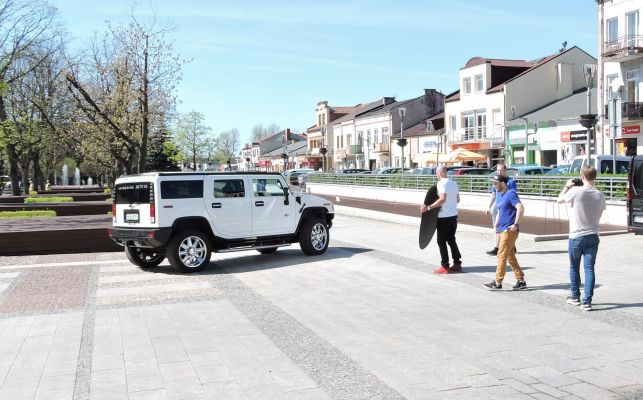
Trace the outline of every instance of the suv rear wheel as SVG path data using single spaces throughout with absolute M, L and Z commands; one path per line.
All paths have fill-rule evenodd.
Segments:
M 315 218 L 304 221 L 299 232 L 299 242 L 302 250 L 305 254 L 312 255 L 318 255 L 325 252 L 329 243 L 329 232 L 325 223 L 322 219 Z
M 202 270 L 209 262 L 211 254 L 211 247 L 210 242 L 204 233 L 196 230 L 185 230 L 179 232 L 173 236 L 168 244 L 166 255 L 171 265 L 186 273 L 197 272 Z
M 153 268 L 158 266 L 165 258 L 164 251 L 157 249 L 152 249 L 129 246 L 125 246 L 125 252 L 127 257 L 130 262 L 142 268 Z

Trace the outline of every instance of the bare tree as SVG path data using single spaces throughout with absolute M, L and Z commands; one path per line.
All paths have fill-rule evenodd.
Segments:
M 279 125 L 275 123 L 271 123 L 271 124 L 265 127 L 261 124 L 255 125 L 252 129 L 251 134 L 251 138 L 252 142 L 256 142 L 263 136 L 274 133 L 278 132 L 280 129 Z
M 227 163 L 230 170 L 231 166 L 231 162 L 241 148 L 241 144 L 240 135 L 236 128 L 228 131 L 221 132 L 218 136 L 218 145 L 220 157 L 220 161 L 223 163 Z
M 132 13 L 131 21 L 128 25 L 108 26 L 108 31 L 101 40 L 94 38 L 90 51 L 92 63 L 82 64 L 67 74 L 68 87 L 88 123 L 92 124 L 97 132 L 108 132 L 107 145 L 111 156 L 126 173 L 144 172 L 147 155 L 147 148 L 152 129 L 157 132 L 167 126 L 167 119 L 172 118 L 176 101 L 174 93 L 175 87 L 180 79 L 180 70 L 184 62 L 174 52 L 172 44 L 166 37 L 172 30 L 171 26 L 158 24 L 154 16 L 148 24 L 141 23 Z

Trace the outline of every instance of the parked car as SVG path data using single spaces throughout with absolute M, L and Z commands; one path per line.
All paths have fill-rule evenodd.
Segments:
M 311 169 L 303 168 L 301 169 L 294 169 L 288 170 L 283 173 L 284 177 L 286 177 L 287 178 L 290 185 L 297 185 L 298 183 L 298 176 L 305 173 L 314 172 L 314 169 Z
M 627 208 L 628 231 L 638 234 L 643 234 L 643 155 L 639 155 L 632 157 L 628 170 L 628 185 L 626 198 Z
M 337 171 L 337 173 L 360 173 L 365 172 L 370 170 L 358 168 L 351 168 L 349 169 L 345 169 Z
M 311 171 L 313 172 L 303 173 L 298 175 L 297 178 L 298 182 L 297 183 L 300 188 L 300 189 L 304 190 L 306 187 L 306 185 L 308 177 L 310 174 L 319 173 L 318 171 Z
M 546 175 L 557 175 L 569 173 L 569 171 L 571 164 L 563 164 L 565 165 L 560 165 L 555 167 L 546 173 Z
M 113 227 L 109 231 L 110 237 L 118 244 L 124 247 L 126 256 L 130 262 L 142 268 L 155 268 L 166 258 L 172 266 L 184 272 L 198 272 L 209 264 L 211 253 L 247 250 L 256 250 L 263 254 L 274 253 L 280 247 L 298 242 L 303 252 L 309 255 L 323 254 L 327 249 L 330 237 L 329 233 L 334 215 L 334 207 L 331 202 L 323 198 L 290 190 L 283 175 L 276 173 L 241 173 L 237 172 L 215 173 L 173 173 L 156 172 L 121 177 L 116 180 L 112 194 L 112 209 Z
M 383 168 L 377 173 L 380 174 L 395 174 L 402 173 L 402 168 L 400 167 L 385 167 L 387 168 Z M 404 171 L 405 173 L 410 171 L 410 169 L 408 168 L 404 168 Z
M 378 174 L 381 169 L 382 168 L 376 168 L 372 170 L 368 170 L 361 172 L 358 173 L 360 174 Z
M 597 155 L 590 155 L 590 165 L 596 168 L 599 175 L 602 174 L 609 174 L 613 173 L 622 174 L 627 174 L 630 166 L 631 157 L 627 156 L 598 155 Z M 570 173 L 580 173 L 582 166 L 586 164 L 587 157 L 584 155 L 574 157 L 570 169 Z M 616 158 L 616 172 L 614 172 L 613 163 Z
M 447 170 L 447 175 L 453 175 L 457 176 L 462 175 L 488 175 L 494 171 L 488 168 L 480 168 L 464 167 L 462 168 L 454 168 L 450 170 Z
M 414 175 L 435 175 L 436 169 L 436 167 L 423 167 L 421 168 L 416 168 L 410 172 Z
M 541 166 L 518 165 L 512 166 L 507 168 L 507 175 L 510 176 L 541 175 L 546 173 L 553 168 Z

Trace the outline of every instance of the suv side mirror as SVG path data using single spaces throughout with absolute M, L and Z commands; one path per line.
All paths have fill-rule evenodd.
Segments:
M 289 188 L 285 187 L 287 188 L 283 188 L 283 192 L 285 197 L 284 201 L 284 205 L 289 205 Z

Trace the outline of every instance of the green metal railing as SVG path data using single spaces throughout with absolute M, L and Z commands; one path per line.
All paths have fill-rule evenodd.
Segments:
M 432 175 L 393 174 L 387 175 L 351 174 L 337 174 L 316 173 L 307 175 L 307 183 L 318 183 L 365 187 L 397 188 L 412 189 L 427 189 L 436 182 L 436 176 Z M 518 194 L 549 197 L 556 197 L 568 179 L 578 177 L 578 175 L 568 176 L 561 175 L 555 176 L 541 175 L 533 176 L 517 176 L 512 178 L 518 183 Z M 608 200 L 625 200 L 627 184 L 627 179 L 624 175 L 607 176 L 603 175 L 595 181 L 595 186 L 604 193 Z M 465 176 L 450 176 L 458 185 L 461 192 L 488 193 L 491 185 L 489 176 L 463 175 Z

